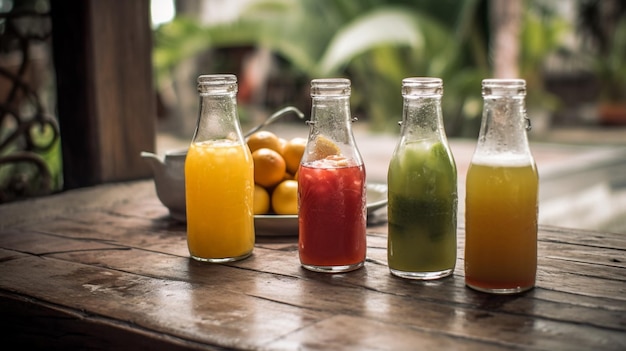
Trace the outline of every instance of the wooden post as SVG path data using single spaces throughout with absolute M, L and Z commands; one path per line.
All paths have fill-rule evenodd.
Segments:
M 155 150 L 156 118 L 156 99 L 153 86 L 152 67 L 152 36 L 150 14 L 150 0 L 116 1 L 84 0 L 51 0 L 51 7 L 53 34 L 53 46 L 57 85 L 58 114 L 63 154 L 64 189 L 68 189 L 108 182 L 121 181 L 149 177 L 152 173 L 148 166 L 139 156 L 141 151 L 151 151 Z
M 523 4 L 521 0 L 490 0 L 491 8 L 490 15 L 493 37 L 491 45 L 491 49 L 494 67 L 493 78 L 519 78 L 519 60 L 520 46 L 521 24 L 523 13 Z

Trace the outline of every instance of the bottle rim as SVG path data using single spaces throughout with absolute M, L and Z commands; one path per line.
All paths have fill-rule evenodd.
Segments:
M 237 83 L 237 79 L 236 75 L 232 74 L 205 74 L 197 77 L 198 93 L 210 95 L 215 94 L 221 95 L 222 94 L 228 94 L 237 93 L 238 88 Z
M 443 84 L 443 80 L 441 78 L 433 77 L 407 77 L 402 80 L 402 86 L 408 86 L 423 87 L 427 88 L 430 87 L 432 88 L 444 85 Z
M 319 78 L 311 80 L 311 97 L 322 96 L 349 96 L 351 92 L 351 81 L 346 78 Z
M 487 79 L 482 79 L 482 96 L 522 96 L 526 95 L 526 82 L 524 79 L 510 78 L 503 79 L 495 78 L 491 78 Z
M 441 78 L 433 77 L 407 77 L 402 80 L 402 95 L 406 97 L 417 96 L 441 96 L 443 93 L 443 81 Z
M 232 74 L 204 74 L 206 75 L 201 75 L 197 78 L 197 82 L 200 84 L 216 85 L 223 84 L 228 84 L 237 83 L 237 79 L 236 75 Z

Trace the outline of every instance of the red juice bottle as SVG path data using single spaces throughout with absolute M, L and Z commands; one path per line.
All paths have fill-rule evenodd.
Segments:
M 365 169 L 352 134 L 349 104 L 350 90 L 350 81 L 346 79 L 314 79 L 311 84 L 311 95 L 313 100 L 309 138 L 298 173 L 299 231 L 299 250 L 300 262 L 304 268 L 318 272 L 336 273 L 356 270 L 364 265 L 366 253 L 366 192 Z

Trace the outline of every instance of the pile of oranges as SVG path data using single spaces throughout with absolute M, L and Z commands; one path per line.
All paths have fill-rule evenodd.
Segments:
M 247 140 L 247 144 L 252 154 L 254 165 L 255 192 L 254 197 L 254 214 L 272 214 L 286 215 L 297 214 L 298 209 L 297 198 L 297 173 L 301 159 L 305 149 L 307 141 L 305 138 L 297 137 L 287 140 L 269 131 L 260 131 L 251 135 Z

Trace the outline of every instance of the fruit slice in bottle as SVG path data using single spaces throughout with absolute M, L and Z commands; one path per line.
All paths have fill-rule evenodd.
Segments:
M 318 160 L 323 159 L 329 156 L 340 155 L 341 151 L 339 147 L 332 141 L 326 137 L 322 135 L 318 135 L 316 138 L 313 151 L 313 160 Z

